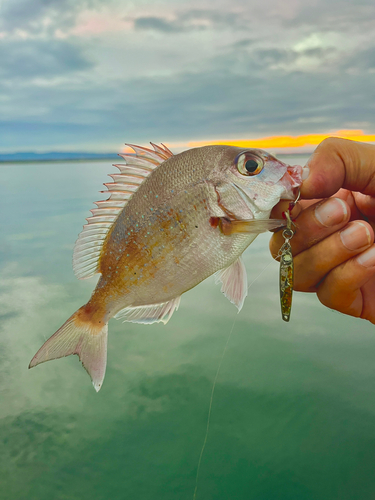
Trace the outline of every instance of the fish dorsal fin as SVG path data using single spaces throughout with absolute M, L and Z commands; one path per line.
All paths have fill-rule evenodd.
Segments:
M 135 323 L 150 324 L 157 322 L 162 322 L 165 324 L 169 321 L 174 311 L 178 309 L 181 297 L 179 296 L 170 301 L 162 303 L 135 307 L 128 307 L 123 309 L 116 314 L 114 318 Z
M 248 288 L 247 283 L 247 275 L 245 266 L 241 257 L 241 255 L 237 260 L 228 267 L 219 271 L 215 275 L 215 284 L 222 283 L 221 291 L 238 309 L 238 313 L 242 308 L 243 304 L 246 297 Z
M 89 217 L 75 244 L 73 256 L 73 269 L 77 278 L 82 279 L 91 277 L 98 272 L 98 260 L 106 237 L 116 218 L 149 174 L 162 163 L 173 155 L 168 148 L 153 145 L 154 151 L 139 146 L 129 145 L 136 154 L 119 154 L 127 163 L 114 165 L 119 169 L 120 173 L 110 175 L 114 182 L 104 183 L 110 195 L 107 200 L 95 202 L 97 208 L 91 210 L 93 216 Z

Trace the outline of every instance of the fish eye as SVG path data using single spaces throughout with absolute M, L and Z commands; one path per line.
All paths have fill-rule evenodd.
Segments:
M 264 164 L 262 159 L 252 154 L 246 153 L 242 153 L 236 158 L 235 163 L 239 172 L 243 175 L 248 176 L 253 176 L 259 174 L 263 170 Z

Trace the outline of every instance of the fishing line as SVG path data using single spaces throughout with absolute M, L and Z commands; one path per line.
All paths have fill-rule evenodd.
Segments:
M 209 405 L 207 422 L 206 431 L 198 462 L 196 477 L 195 487 L 193 496 L 193 500 L 196 500 L 197 489 L 198 485 L 199 474 L 203 455 L 207 442 L 210 423 L 212 408 L 213 398 L 216 385 L 218 377 L 220 372 L 221 366 L 229 344 L 234 328 L 237 319 L 237 315 L 234 320 L 221 357 L 213 383 Z M 249 289 L 253 284 L 263 273 L 270 265 L 274 261 L 270 261 L 253 281 L 248 285 L 247 289 Z
M 270 261 L 264 268 L 250 284 L 248 285 L 247 290 L 251 287 L 256 280 L 260 277 L 273 262 L 274 261 Z
M 196 496 L 198 483 L 199 473 L 202 459 L 204 451 L 207 441 L 210 421 L 212 407 L 214 391 L 216 386 L 216 384 L 222 363 L 234 328 L 236 321 L 237 317 L 235 317 L 226 343 L 222 354 L 216 374 L 213 383 L 209 405 L 207 424 L 205 437 L 204 440 L 199 459 L 198 464 L 196 478 L 195 490 L 194 491 L 193 500 L 196 500 Z

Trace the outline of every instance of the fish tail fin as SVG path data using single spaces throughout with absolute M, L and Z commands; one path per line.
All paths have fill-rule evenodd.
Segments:
M 30 368 L 47 361 L 71 355 L 77 354 L 83 366 L 90 376 L 94 387 L 97 392 L 100 390 L 105 375 L 107 358 L 107 346 L 108 324 L 104 320 L 104 315 L 99 321 L 96 314 L 91 312 L 92 308 L 87 304 L 75 312 L 42 346 L 31 360 L 29 367 Z

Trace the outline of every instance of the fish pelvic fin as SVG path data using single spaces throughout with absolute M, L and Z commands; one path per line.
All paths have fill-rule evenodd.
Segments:
M 74 313 L 42 346 L 31 360 L 29 367 L 30 368 L 47 361 L 77 354 L 83 366 L 91 378 L 94 388 L 98 392 L 102 385 L 106 370 L 107 356 L 107 347 L 108 325 L 102 319 L 98 320 L 96 315 L 91 312 L 91 307 L 87 304 Z
M 248 292 L 247 275 L 246 269 L 241 256 L 237 260 L 228 267 L 221 270 L 215 273 L 215 283 L 217 284 L 222 283 L 221 290 L 231 303 L 237 306 L 238 312 L 241 311 L 243 304 Z

